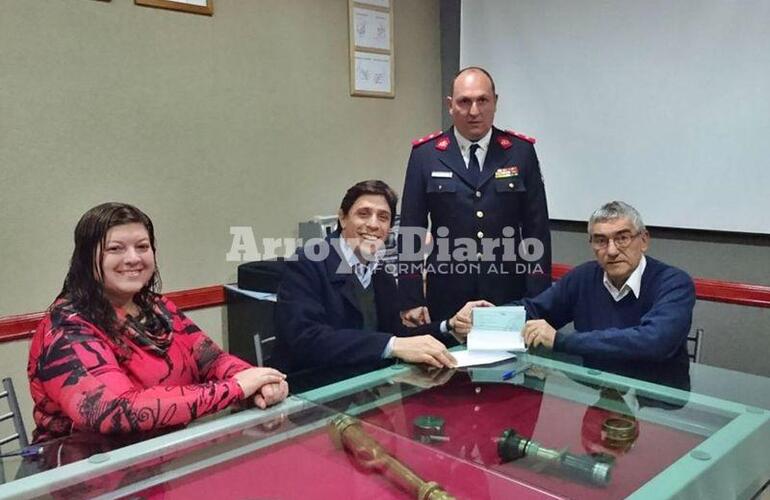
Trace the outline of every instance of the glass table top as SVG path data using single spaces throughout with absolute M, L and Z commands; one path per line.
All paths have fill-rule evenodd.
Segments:
M 690 376 L 694 370 L 647 368 L 634 375 L 649 373 L 656 383 L 524 353 L 517 360 L 460 370 L 429 370 L 407 365 L 396 365 L 297 394 L 267 411 L 248 410 L 197 423 L 187 428 L 131 444 L 124 438 L 78 435 L 44 444 L 35 460 L 27 460 L 28 469 L 45 470 L 0 486 L 0 498 L 66 497 L 71 498 L 218 498 L 420 498 L 568 498 L 748 497 L 763 486 L 770 471 L 770 413 L 764 403 L 767 393 L 740 402 L 693 391 L 693 387 L 705 386 L 705 375 Z M 743 380 L 759 391 L 766 390 L 767 378 Z M 722 372 L 705 373 L 718 379 Z

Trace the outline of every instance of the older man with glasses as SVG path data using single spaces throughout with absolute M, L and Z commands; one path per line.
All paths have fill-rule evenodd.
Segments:
M 686 340 L 691 325 L 695 296 L 694 282 L 686 272 L 644 255 L 649 245 L 650 237 L 638 212 L 632 206 L 620 201 L 612 201 L 593 212 L 588 224 L 589 241 L 597 260 L 576 267 L 550 288 L 534 298 L 524 300 L 528 319 L 521 333 L 527 345 L 580 355 L 587 361 L 610 361 L 622 363 L 628 361 L 678 361 L 688 364 Z M 575 332 L 567 333 L 556 331 L 572 321 Z

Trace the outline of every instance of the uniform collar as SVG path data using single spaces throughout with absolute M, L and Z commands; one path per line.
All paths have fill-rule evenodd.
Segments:
M 491 138 L 493 128 L 491 126 L 487 133 L 482 138 L 477 141 L 471 141 L 466 138 L 459 133 L 456 126 L 453 131 L 459 147 L 463 155 L 466 156 L 471 144 L 475 143 L 479 145 L 480 149 L 485 152 L 489 150 L 488 149 Z
M 622 300 L 630 291 L 638 299 L 640 295 L 642 275 L 646 267 L 646 258 L 643 253 L 638 265 L 625 282 L 620 289 L 616 288 L 609 279 L 606 272 L 604 272 L 603 279 L 603 284 L 616 302 Z

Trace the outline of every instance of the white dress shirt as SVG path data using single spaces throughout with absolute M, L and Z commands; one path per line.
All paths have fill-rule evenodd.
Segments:
M 616 302 L 622 300 L 630 291 L 638 299 L 640 295 L 641 284 L 642 276 L 646 266 L 646 259 L 643 253 L 640 261 L 636 269 L 634 270 L 620 289 L 616 288 L 609 279 L 606 272 L 604 273 L 603 280 L 603 284 Z
M 474 142 L 479 145 L 479 147 L 476 152 L 476 157 L 482 170 L 489 147 L 490 139 L 491 141 L 492 128 L 491 128 L 482 138 Z M 468 168 L 470 157 L 470 146 L 475 143 L 467 139 L 458 132 L 455 127 L 454 132 L 455 136 L 467 169 Z

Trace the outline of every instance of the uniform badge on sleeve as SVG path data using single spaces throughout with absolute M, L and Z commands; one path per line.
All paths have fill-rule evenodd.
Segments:
M 519 172 L 518 166 L 509 166 L 511 167 L 500 168 L 495 171 L 495 178 L 498 179 L 514 177 L 518 176 Z

